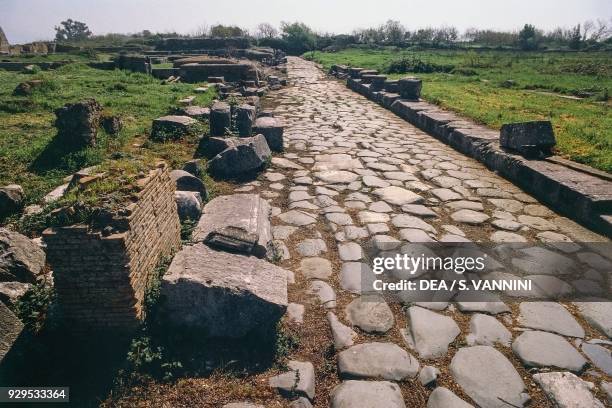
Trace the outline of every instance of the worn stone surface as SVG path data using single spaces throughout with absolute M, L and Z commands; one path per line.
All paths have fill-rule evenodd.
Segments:
M 211 108 L 210 115 L 210 136 L 223 136 L 227 134 L 231 129 L 231 112 L 230 105 L 225 102 L 215 102 Z
M 529 331 L 522 334 L 513 342 L 512 347 L 515 354 L 520 358 L 524 365 L 536 367 L 553 367 L 572 371 L 576 372 L 581 370 L 587 362 L 570 343 L 560 336 L 551 333 L 536 331 Z
M 389 343 L 376 343 L 366 343 L 353 346 L 341 352 L 338 356 L 338 369 L 341 376 L 345 378 L 379 378 L 398 381 L 416 376 L 419 370 L 419 363 L 415 358 L 395 344 Z
M 287 271 L 258 258 L 216 251 L 203 244 L 199 243 L 192 246 L 187 246 L 176 254 L 162 281 L 161 292 L 166 297 L 165 312 L 169 323 L 178 326 L 201 329 L 210 337 L 242 337 L 253 331 L 261 330 L 272 327 L 283 315 L 287 306 Z
M 191 191 L 199 193 L 202 200 L 208 200 L 208 192 L 205 185 L 201 179 L 184 170 L 173 170 L 170 172 L 170 176 L 176 184 L 176 191 Z
M 395 319 L 391 310 L 385 301 L 381 297 L 375 296 L 362 296 L 355 299 L 345 308 L 346 318 L 353 326 L 357 327 L 366 332 L 371 333 L 385 333 L 394 325 Z
M 291 369 L 287 372 L 274 377 L 270 378 L 269 383 L 271 387 L 278 389 L 281 394 L 289 396 L 301 396 L 308 397 L 311 401 L 315 396 L 315 372 L 313 364 L 309 362 L 290 361 L 286 364 Z
M 466 337 L 466 341 L 469 346 L 478 345 L 484 345 L 493 346 L 497 343 L 505 346 L 509 346 L 512 338 L 510 331 L 508 330 L 494 317 L 482 314 L 474 314 L 470 321 L 470 332 Z
M 417 351 L 420 357 L 426 359 L 439 357 L 446 353 L 449 345 L 460 332 L 459 328 L 452 318 L 444 316 L 417 306 L 413 306 L 408 309 L 408 335 L 407 340 L 410 346 Z
M 177 207 L 178 214 L 181 221 L 190 220 L 199 220 L 202 212 L 202 201 L 200 193 L 191 191 L 175 191 L 175 199 Z
M 386 381 L 359 381 L 351 380 L 343 382 L 332 390 L 330 408 L 352 408 L 356 407 L 365 408 L 406 408 L 400 389 L 396 384 Z
M 507 407 L 506 401 L 514 406 L 523 407 L 529 399 L 525 389 L 525 384 L 516 370 L 507 358 L 503 356 L 500 352 L 489 346 L 474 346 L 460 349 L 453 358 L 450 365 L 450 372 L 454 379 L 463 390 L 469 396 L 480 406 L 493 407 Z
M 3 327 L 0 331 L 0 366 L 1 368 L 4 359 L 14 346 L 23 329 L 23 325 L 21 322 L 5 304 L 0 301 L 0 327 Z
M 521 326 L 539 330 L 552 332 L 566 336 L 583 338 L 585 333 L 583 329 L 572 315 L 560 304 L 553 302 L 524 302 L 519 305 L 520 315 L 519 313 L 518 322 Z
M 67 104 L 62 107 L 55 110 L 56 119 L 54 124 L 58 130 L 57 138 L 67 145 L 71 149 L 96 146 L 98 128 L 100 124 L 100 119 L 102 107 L 95 99 L 88 99 L 83 101 L 71 104 Z
M 271 152 L 263 135 L 255 135 L 257 136 L 246 138 L 236 138 L 230 139 L 229 146 L 209 161 L 209 171 L 214 175 L 223 178 L 252 177 L 265 167 L 271 156 Z
M 158 141 L 175 140 L 179 140 L 189 133 L 191 128 L 198 123 L 197 120 L 187 116 L 171 115 L 158 118 L 153 121 L 151 133 L 151 139 Z
M 265 257 L 271 249 L 272 234 L 270 222 L 271 210 L 270 205 L 257 194 L 236 194 L 217 197 L 205 205 L 202 216 L 193 232 L 194 242 L 202 241 L 211 246 L 235 252 L 250 254 L 260 257 Z
M 27 237 L 18 233 L 4 228 L 0 228 L 0 281 L 14 281 L 34 283 L 43 270 L 45 263 L 45 253 L 40 247 Z
M 254 132 L 255 132 L 264 136 L 271 150 L 277 152 L 282 152 L 284 148 L 283 126 L 279 119 L 272 117 L 260 117 L 255 121 Z
M 427 404 L 427 408 L 473 408 L 473 405 L 467 403 L 457 396 L 451 391 L 444 387 L 437 387 L 430 395 Z
M 533 374 L 533 378 L 544 391 L 549 399 L 556 407 L 563 408 L 585 407 L 596 408 L 603 408 L 604 404 L 593 396 L 590 390 L 593 385 L 568 372 L 552 372 L 546 373 Z

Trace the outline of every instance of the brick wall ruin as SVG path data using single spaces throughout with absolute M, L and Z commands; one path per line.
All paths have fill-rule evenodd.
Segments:
M 139 180 L 140 190 L 137 194 L 137 201 L 129 205 L 126 212 L 127 231 L 104 237 L 99 231 L 90 231 L 88 227 L 81 225 L 46 229 L 42 236 L 47 246 L 48 260 L 54 270 L 54 280 L 59 305 L 65 319 L 76 331 L 108 329 L 134 329 L 143 317 L 143 300 L 153 271 L 161 256 L 169 255 L 180 247 L 180 226 L 174 196 L 175 187 L 167 168 L 163 166 L 151 172 L 148 177 Z

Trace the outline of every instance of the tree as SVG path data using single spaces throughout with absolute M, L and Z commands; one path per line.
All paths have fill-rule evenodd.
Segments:
M 384 24 L 383 28 L 386 42 L 393 45 L 400 45 L 405 37 L 406 29 L 399 21 L 389 20 Z
M 275 27 L 268 23 L 260 23 L 256 28 L 256 37 L 260 39 L 267 39 L 274 38 L 278 35 L 278 31 Z
M 582 44 L 581 26 L 582 25 L 578 24 L 570 30 L 568 46 L 572 49 L 576 50 L 580 49 Z
M 526 24 L 523 28 L 519 33 L 519 45 L 522 50 L 534 50 L 538 48 L 538 34 L 534 26 L 530 24 Z
M 74 42 L 84 40 L 90 37 L 92 33 L 86 24 L 72 19 L 68 19 L 68 20 L 61 22 L 60 25 L 54 28 L 56 32 L 55 40 L 59 42 Z
M 316 37 L 312 30 L 306 24 L 297 22 L 293 23 L 281 22 L 281 29 L 282 33 L 281 36 L 287 45 L 287 52 L 294 55 L 298 55 L 310 50 L 314 50 L 316 45 Z
M 213 37 L 225 38 L 234 37 L 241 37 L 246 35 L 245 31 L 239 27 L 235 26 L 226 26 L 221 24 L 217 24 L 219 25 L 212 26 L 210 30 L 210 35 Z

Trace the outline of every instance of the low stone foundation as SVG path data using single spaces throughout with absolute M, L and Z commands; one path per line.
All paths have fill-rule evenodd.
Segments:
M 153 272 L 161 257 L 169 255 L 180 247 L 180 226 L 174 197 L 175 185 L 164 165 L 138 181 L 140 190 L 136 195 L 137 201 L 125 208 L 125 231 L 107 236 L 98 231 L 91 231 L 88 226 L 80 225 L 48 229 L 43 232 L 43 238 L 47 246 L 48 260 L 54 270 L 54 283 L 62 315 L 71 328 L 78 331 L 113 329 L 133 330 L 144 316 L 143 301 Z

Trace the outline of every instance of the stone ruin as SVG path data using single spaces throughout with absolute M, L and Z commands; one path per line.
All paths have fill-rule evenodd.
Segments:
M 1 26 L 0 29 L 0 53 L 9 53 L 10 45 L 6 36 Z
M 56 118 L 55 125 L 58 130 L 57 138 L 68 146 L 75 147 L 96 146 L 97 132 L 100 122 L 102 107 L 95 99 L 89 99 L 84 101 L 72 104 L 67 104 L 63 107 L 55 111 Z
M 54 280 L 58 304 L 67 322 L 71 323 L 75 331 L 115 329 L 129 331 L 134 330 L 143 318 L 143 306 L 144 298 L 154 270 L 161 257 L 170 255 L 180 247 L 180 225 L 175 202 L 175 185 L 165 164 L 160 163 L 158 168 L 151 170 L 147 176 L 136 181 L 138 190 L 133 197 L 135 201 L 125 206 L 113 221 L 115 228 L 111 233 L 84 225 L 78 225 L 49 228 L 43 232 L 43 240 L 47 246 L 47 258 L 54 271 Z
M 162 281 L 162 294 L 165 298 L 163 315 L 169 325 L 200 331 L 204 336 L 213 337 L 240 338 L 252 334 L 267 336 L 275 332 L 274 327 L 284 314 L 288 304 L 287 291 L 287 281 L 291 273 L 260 258 L 274 259 L 270 219 L 272 207 L 257 194 L 237 194 L 215 198 L 204 207 L 203 214 L 193 234 L 194 245 L 185 247 L 175 256 Z

